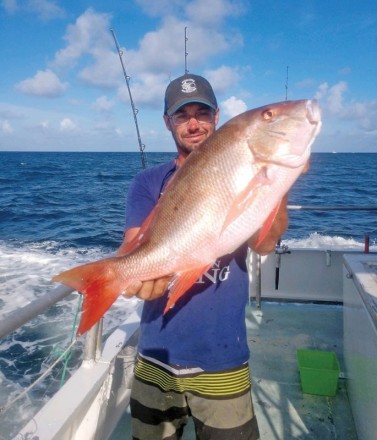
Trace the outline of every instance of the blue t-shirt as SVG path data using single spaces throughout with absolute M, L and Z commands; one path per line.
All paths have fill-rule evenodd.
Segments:
M 249 354 L 246 336 L 245 309 L 248 299 L 248 280 L 246 262 L 247 246 L 244 245 L 232 254 L 221 257 L 183 296 L 163 317 L 163 311 L 167 301 L 167 292 L 160 298 L 150 301 L 145 301 L 141 318 L 139 351 L 142 355 L 150 357 L 166 364 L 189 368 L 199 367 L 206 371 L 218 371 L 240 366 L 248 360 Z M 126 229 L 140 226 L 157 202 L 166 184 L 176 170 L 175 161 L 144 170 L 135 177 L 128 192 L 126 211 Z

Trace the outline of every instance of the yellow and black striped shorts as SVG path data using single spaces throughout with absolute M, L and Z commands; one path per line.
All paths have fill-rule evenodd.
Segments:
M 235 440 L 255 440 L 260 437 L 251 399 L 250 386 L 250 376 L 247 363 L 235 369 L 212 373 L 200 371 L 194 372 L 190 370 L 178 373 L 173 369 L 166 368 L 139 356 L 135 368 L 135 377 L 132 389 L 131 400 L 131 411 L 134 440 L 175 440 L 181 438 L 184 427 L 192 415 L 198 439 Z

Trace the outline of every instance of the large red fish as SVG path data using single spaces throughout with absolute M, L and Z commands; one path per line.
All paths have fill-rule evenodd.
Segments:
M 166 306 L 165 313 L 218 258 L 235 250 L 263 226 L 262 236 L 267 232 L 281 200 L 302 172 L 309 158 L 311 145 L 319 131 L 321 123 L 319 107 L 314 100 L 280 102 L 248 111 L 230 120 L 220 128 L 198 149 L 190 154 L 182 166 L 176 173 L 156 206 L 143 224 L 138 235 L 124 250 L 125 255 L 106 259 L 73 268 L 54 277 L 53 281 L 61 282 L 84 294 L 83 311 L 78 334 L 84 333 L 105 313 L 119 295 L 135 280 L 149 280 L 172 275 L 169 298 Z

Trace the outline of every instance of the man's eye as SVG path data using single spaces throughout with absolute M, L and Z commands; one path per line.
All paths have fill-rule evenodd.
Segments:
M 184 122 L 186 122 L 188 118 L 187 119 L 187 115 L 182 113 L 183 114 L 176 114 L 175 117 L 175 121 L 179 123 Z

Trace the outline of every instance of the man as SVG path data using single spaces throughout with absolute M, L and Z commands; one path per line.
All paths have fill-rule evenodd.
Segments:
M 254 440 L 260 437 L 251 399 L 248 363 L 249 354 L 246 336 L 245 309 L 248 299 L 248 279 L 245 261 L 248 248 L 246 244 L 232 254 L 221 258 L 196 283 L 166 315 L 162 314 L 167 300 L 167 278 L 136 283 L 127 289 L 127 296 L 135 295 L 145 300 L 141 321 L 139 349 L 131 398 L 131 410 L 134 440 L 180 439 L 189 416 L 193 419 L 198 440 Z M 200 146 L 214 131 L 219 119 L 219 111 L 216 98 L 209 82 L 201 76 L 186 74 L 170 83 L 166 89 L 164 119 L 167 129 L 171 132 L 179 154 L 174 161 L 145 170 L 136 176 L 128 193 L 125 241 L 119 251 L 135 237 L 141 225 L 159 199 L 172 175 L 183 163 L 189 154 Z M 252 237 L 249 242 L 252 249 L 263 254 L 273 250 L 276 242 L 287 227 L 287 216 L 284 202 L 268 235 L 256 248 L 257 237 Z

